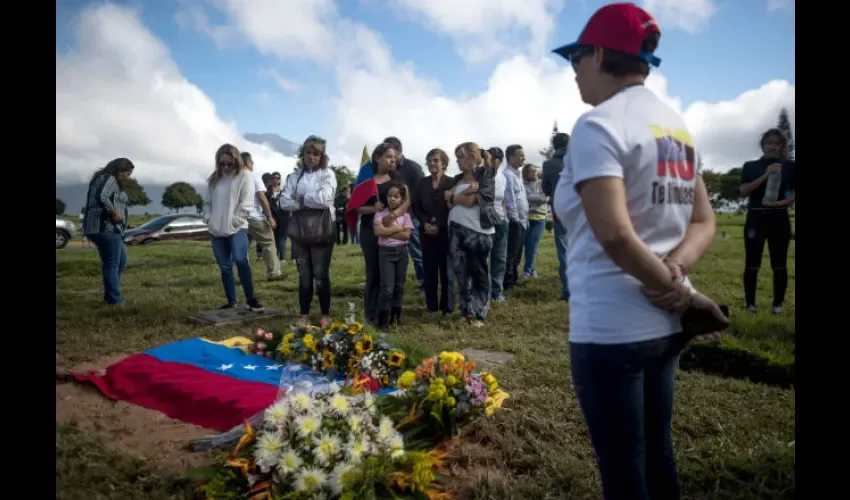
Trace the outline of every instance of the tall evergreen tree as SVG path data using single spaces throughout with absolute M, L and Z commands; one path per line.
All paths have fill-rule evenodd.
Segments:
M 783 107 L 780 112 L 777 126 L 785 135 L 788 141 L 788 146 L 789 154 L 791 159 L 795 159 L 795 145 L 791 128 L 790 120 L 788 114 L 787 109 Z

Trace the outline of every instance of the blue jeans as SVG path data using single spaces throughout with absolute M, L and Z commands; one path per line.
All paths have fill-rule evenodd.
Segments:
M 682 333 L 651 341 L 611 345 L 570 343 L 571 368 L 574 388 L 587 425 L 602 480 L 603 495 L 606 500 L 679 500 L 680 490 L 671 437 L 671 428 L 675 379 L 679 357 L 688 339 Z
M 556 250 L 559 263 L 558 273 L 561 281 L 561 298 L 568 301 L 570 297 L 567 274 L 567 247 L 568 239 L 566 230 L 562 224 L 557 219 L 554 223 L 554 231 Z
M 507 254 L 508 230 L 509 224 L 507 218 L 499 225 L 495 226 L 495 233 L 493 236 L 493 242 L 490 254 L 490 263 L 491 299 L 497 300 L 504 299 L 504 280 L 507 262 Z
M 413 221 L 414 228 L 409 239 L 408 246 L 409 253 L 414 265 L 415 276 L 420 286 L 424 286 L 424 279 L 422 253 L 420 242 L 420 237 L 419 233 L 420 229 L 420 223 L 417 217 L 413 217 L 411 212 L 411 217 Z
M 539 244 L 545 229 L 546 221 L 545 220 L 529 220 L 528 227 L 525 234 L 524 250 L 525 256 L 525 261 L 523 273 L 530 276 L 536 274 L 535 264 L 536 256 Z
M 241 283 L 246 299 L 255 299 L 252 272 L 248 258 L 248 250 L 249 246 L 247 229 L 239 231 L 231 236 L 222 238 L 211 236 L 212 249 L 221 273 L 221 277 L 227 299 L 229 305 L 237 305 L 235 278 L 233 272 L 233 265 L 236 265 Z
M 102 275 L 104 290 L 104 299 L 107 304 L 119 304 L 125 301 L 120 292 L 120 279 L 126 267 L 127 261 L 127 255 L 122 235 L 115 233 L 98 233 L 88 235 L 88 239 L 95 244 L 102 264 Z

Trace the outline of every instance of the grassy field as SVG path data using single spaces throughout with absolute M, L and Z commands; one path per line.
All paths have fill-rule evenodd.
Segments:
M 693 345 L 683 356 L 676 394 L 674 439 L 685 499 L 778 499 L 794 497 L 794 421 L 795 417 L 794 364 L 794 241 L 789 252 L 790 281 L 785 312 L 777 317 L 769 315 L 771 274 L 766 254 L 760 279 L 757 316 L 744 312 L 741 279 L 743 268 L 742 217 L 719 215 L 718 235 L 725 229 L 729 238 L 718 238 L 710 254 L 691 274 L 696 286 L 720 302 L 728 303 L 733 311 L 733 326 L 723 341 Z M 417 359 L 441 350 L 470 347 L 508 351 L 517 355 L 512 362 L 494 373 L 511 395 L 502 414 L 471 429 L 457 457 L 458 467 L 467 477 L 471 499 L 538 499 L 599 498 L 598 479 L 582 418 L 570 381 L 567 327 L 568 305 L 555 301 L 559 288 L 553 239 L 547 232 L 542 243 L 537 267 L 540 277 L 510 292 L 506 303 L 493 305 L 486 329 L 473 330 L 456 318 L 443 320 L 426 317 L 423 299 L 408 280 L 403 328 L 393 331 L 394 340 Z M 100 266 L 95 251 L 71 247 L 57 252 L 57 346 L 61 367 L 68 368 L 119 354 L 135 352 L 176 340 L 200 336 L 217 339 L 246 334 L 250 325 L 204 328 L 187 323 L 188 314 L 218 307 L 225 301 L 209 244 L 191 242 L 131 247 L 122 291 L 134 305 L 112 309 L 101 305 Z M 192 493 L 178 472 L 154 465 L 148 457 L 113 446 L 114 436 L 91 427 L 56 422 L 58 499 L 120 498 L 130 499 L 187 498 Z M 332 311 L 342 317 L 349 301 L 361 304 L 359 283 L 363 281 L 363 265 L 357 245 L 335 248 L 332 271 L 333 294 Z M 258 297 L 268 306 L 284 310 L 289 323 L 297 311 L 296 272 L 289 263 L 284 282 L 258 281 Z M 262 262 L 252 259 L 256 277 L 265 276 Z M 282 329 L 282 322 L 257 326 Z

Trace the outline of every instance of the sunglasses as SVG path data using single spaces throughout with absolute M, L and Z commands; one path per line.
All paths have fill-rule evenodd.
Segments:
M 593 48 L 588 46 L 577 48 L 570 57 L 570 62 L 575 73 L 577 73 L 579 68 L 580 60 L 584 57 L 593 53 Z
M 231 168 L 235 166 L 234 162 L 230 161 L 221 161 L 220 160 L 219 165 L 221 168 Z

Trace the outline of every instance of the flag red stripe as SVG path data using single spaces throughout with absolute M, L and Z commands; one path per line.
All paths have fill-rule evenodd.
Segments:
M 278 388 L 270 384 L 246 381 L 208 371 L 186 363 L 164 362 L 146 354 L 135 354 L 110 366 L 102 377 L 90 372 L 86 375 L 71 374 L 77 381 L 91 383 L 109 398 L 147 407 L 179 420 L 223 432 L 228 430 L 270 406 L 277 396 Z
M 356 232 L 357 218 L 356 209 L 367 203 L 369 199 L 378 194 L 377 187 L 373 179 L 369 179 L 355 186 L 348 203 L 346 206 L 345 219 L 347 225 L 352 232 Z

